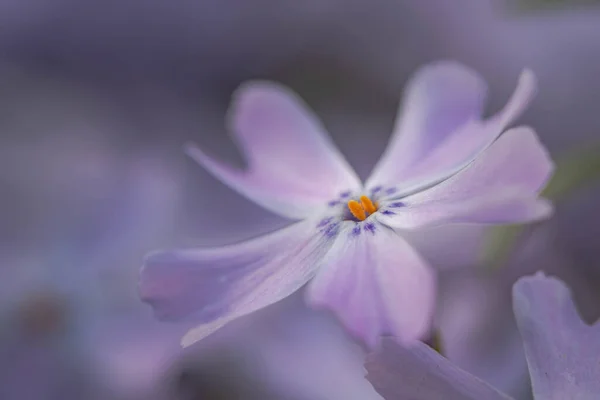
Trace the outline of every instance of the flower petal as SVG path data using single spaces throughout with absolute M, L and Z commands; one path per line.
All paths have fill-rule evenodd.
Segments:
M 473 263 L 472 267 L 454 271 L 442 271 L 439 277 L 439 306 L 436 310 L 436 326 L 439 330 L 442 339 L 443 355 L 458 367 L 508 394 L 512 394 L 517 397 L 522 397 L 524 378 L 528 373 L 521 337 L 518 332 L 512 309 L 510 288 L 514 282 L 514 276 L 522 270 L 525 265 L 503 265 L 503 268 L 483 273 L 481 264 Z
M 498 137 L 502 131 L 520 115 L 529 103 L 535 92 L 536 84 L 532 71 L 526 70 L 521 74 L 517 88 L 505 107 L 497 114 L 485 121 L 480 119 L 487 88 L 481 77 L 468 68 L 452 62 L 445 62 L 426 67 L 418 73 L 409 85 L 391 142 L 366 185 L 368 189 L 378 186 L 396 186 L 395 197 L 402 196 L 439 182 L 457 172 L 469 163 Z
M 420 400 L 440 399 L 449 400 L 508 400 L 509 397 L 501 393 L 483 381 L 453 365 L 450 361 L 423 343 L 418 343 L 410 348 L 404 348 L 398 344 L 391 338 L 384 338 L 382 342 L 382 348 L 375 353 L 369 354 L 365 366 L 368 373 L 366 377 L 385 400 L 399 400 L 403 399 Z
M 586 325 L 580 318 L 571 298 L 570 292 L 563 282 L 539 273 L 535 276 L 522 278 L 513 286 L 513 303 L 515 315 L 523 341 L 532 380 L 533 390 L 535 397 L 541 399 L 596 399 L 600 391 L 600 323 L 590 326 Z
M 153 254 L 147 258 L 141 273 L 140 286 L 140 298 L 152 305 L 157 316 L 164 319 L 198 319 L 204 324 L 195 330 L 194 341 L 202 338 L 231 320 L 265 307 L 290 295 L 313 277 L 320 259 L 333 243 L 327 236 L 317 234 L 313 221 L 304 221 L 265 236 L 245 242 L 220 248 L 172 251 Z
M 429 189 L 402 199 L 403 206 L 393 210 L 394 215 L 377 214 L 377 218 L 383 223 L 398 228 L 412 228 L 435 224 L 463 222 L 476 223 L 511 223 L 531 221 L 547 217 L 552 212 L 552 207 L 547 201 L 537 198 L 537 194 L 544 186 L 550 177 L 553 169 L 553 163 L 532 129 L 525 127 L 520 127 L 509 130 L 478 158 L 462 171 L 441 183 Z
M 309 285 L 307 292 L 307 301 L 313 306 L 332 310 L 340 319 L 351 333 L 370 347 L 375 347 L 381 334 L 392 334 L 407 343 L 419 339 L 428 333 L 435 302 L 435 277 L 433 272 L 409 244 L 389 228 L 370 222 L 362 224 L 349 223 L 350 227 L 342 230 L 335 243 L 323 262 L 323 266 L 316 277 Z
M 262 82 L 253 82 L 244 85 L 236 92 L 233 103 L 228 113 L 232 131 L 247 157 L 248 169 L 244 171 L 228 167 L 208 156 L 198 148 L 193 146 L 188 147 L 188 153 L 216 177 L 232 188 L 264 207 L 280 215 L 295 219 L 301 219 L 314 213 L 315 206 L 321 206 L 345 191 L 360 189 L 361 182 L 329 137 L 321 124 L 300 98 L 288 89 L 274 83 Z

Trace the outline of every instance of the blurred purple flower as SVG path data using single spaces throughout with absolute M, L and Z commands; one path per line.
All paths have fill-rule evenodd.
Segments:
M 179 209 L 181 196 L 180 176 L 174 168 L 164 164 L 157 165 L 156 152 L 120 155 L 101 140 L 90 140 L 96 133 L 80 129 L 74 137 L 67 132 L 30 145 L 9 141 L 4 147 L 12 173 L 8 176 L 14 199 L 8 200 L 21 206 L 8 209 L 24 223 L 18 226 L 34 225 L 37 235 L 30 236 L 26 229 L 1 251 L 0 308 L 0 398 L 4 400 L 79 399 L 155 399 L 149 395 L 165 385 L 161 374 L 180 351 L 178 343 L 183 328 L 159 324 L 139 302 L 135 293 L 138 270 L 126 267 L 166 237 L 175 210 Z M 26 160 L 36 159 L 36 167 L 26 168 Z
M 597 202 L 589 202 L 589 208 L 579 201 L 558 204 L 556 211 L 556 216 L 540 225 L 532 226 L 512 251 L 510 258 L 501 268 L 493 269 L 475 265 L 471 268 L 464 268 L 459 271 L 442 271 L 439 275 L 439 294 L 434 325 L 441 335 L 443 355 L 458 367 L 489 383 L 496 388 L 516 398 L 524 398 L 525 394 L 531 392 L 525 354 L 512 307 L 511 296 L 511 287 L 520 276 L 532 274 L 539 270 L 558 277 L 568 285 L 576 295 L 577 304 L 584 320 L 593 322 L 598 316 L 599 296 L 597 278 L 592 273 L 597 252 L 584 255 L 582 249 L 587 245 L 590 249 L 596 241 L 575 229 L 573 224 L 578 214 L 582 217 L 578 224 L 579 230 L 589 220 L 594 221 L 593 215 Z M 578 246 L 575 252 L 571 242 L 576 240 Z
M 367 371 L 366 377 L 385 400 L 429 400 L 433 399 L 456 400 L 508 400 L 511 399 L 480 379 L 457 367 L 451 362 L 424 343 L 418 343 L 410 349 L 400 346 L 391 338 L 385 338 L 379 351 L 368 356 L 365 366 Z
M 513 305 L 518 326 L 522 336 L 533 387 L 534 396 L 538 399 L 595 399 L 600 392 L 600 322 L 590 327 L 582 321 L 572 300 L 570 292 L 566 285 L 557 279 L 546 277 L 540 273 L 535 276 L 520 279 L 513 288 Z
M 522 278 L 513 286 L 513 307 L 526 352 L 535 399 L 595 399 L 600 391 L 600 365 L 597 360 L 600 355 L 600 323 L 590 326 L 581 321 L 567 287 L 562 281 L 539 274 Z M 368 372 L 367 377 L 385 399 L 429 399 L 433 398 L 456 399 L 504 399 L 508 398 L 484 382 L 455 366 L 449 361 L 423 344 L 413 349 L 405 349 L 386 339 L 383 346 L 384 350 L 371 355 L 366 365 Z
M 535 79 L 531 71 L 523 71 L 514 95 L 500 112 L 486 120 L 480 120 L 487 86 L 474 71 L 453 62 L 442 62 L 423 68 L 409 84 L 404 104 L 389 146 L 364 186 L 299 98 L 283 87 L 270 83 L 253 83 L 240 88 L 230 114 L 234 130 L 248 157 L 249 167 L 246 171 L 235 170 L 212 159 L 196 147 L 188 147 L 189 154 L 220 180 L 262 206 L 285 217 L 303 220 L 274 233 L 242 243 L 221 248 L 159 252 L 149 256 L 141 273 L 141 298 L 151 304 L 159 317 L 171 319 L 198 316 L 204 323 L 183 337 L 182 345 L 191 345 L 232 320 L 281 300 L 297 290 L 314 277 L 307 291 L 307 300 L 311 305 L 333 310 L 353 335 L 373 348 L 381 334 L 392 334 L 407 343 L 428 333 L 435 300 L 435 274 L 398 231 L 448 223 L 511 223 L 532 221 L 546 217 L 551 211 L 550 204 L 537 196 L 552 172 L 552 163 L 532 129 L 524 127 L 512 129 L 498 138 L 505 128 L 521 114 L 535 92 Z

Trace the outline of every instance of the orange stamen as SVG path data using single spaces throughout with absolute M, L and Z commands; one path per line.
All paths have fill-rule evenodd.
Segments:
M 373 203 L 370 198 L 364 195 L 360 198 L 363 209 L 367 212 L 367 213 L 372 214 L 377 211 L 377 206 L 373 204 Z
M 363 222 L 366 218 L 366 214 L 365 209 L 364 209 L 362 204 L 355 200 L 350 200 L 348 203 L 348 207 L 354 217 Z

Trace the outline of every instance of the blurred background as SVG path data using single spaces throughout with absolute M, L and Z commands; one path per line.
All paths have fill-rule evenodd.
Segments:
M 232 91 L 243 81 L 260 78 L 280 81 L 299 93 L 319 116 L 360 177 L 366 177 L 387 144 L 404 84 L 420 65 L 440 59 L 455 59 L 479 71 L 490 84 L 489 114 L 503 105 L 515 86 L 520 70 L 529 66 L 539 78 L 539 94 L 520 122 L 534 127 L 561 167 L 556 216 L 548 222 L 521 230 L 454 227 L 418 232 L 411 239 L 441 274 L 441 294 L 436 326 L 441 335 L 443 354 L 462 367 L 521 399 L 530 397 L 525 362 L 512 314 L 510 288 L 517 277 L 542 269 L 563 279 L 572 287 L 583 316 L 591 322 L 600 315 L 599 189 L 600 169 L 600 5 L 590 0 L 317 0 L 291 1 L 253 0 L 0 0 L 0 375 L 0 400 L 76 399 L 171 400 L 222 399 L 366 400 L 380 398 L 363 378 L 362 354 L 331 317 L 307 310 L 298 295 L 231 324 L 193 348 L 182 351 L 178 342 L 188 326 L 158 323 L 137 297 L 137 277 L 144 254 L 156 248 L 225 244 L 281 227 L 287 223 L 229 190 L 183 154 L 181 145 L 193 140 L 211 154 L 241 166 L 243 160 L 225 130 L 224 117 Z

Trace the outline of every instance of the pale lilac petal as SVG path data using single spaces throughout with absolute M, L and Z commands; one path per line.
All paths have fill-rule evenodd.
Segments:
M 379 222 L 398 229 L 413 229 L 452 223 L 497 224 L 511 224 L 538 221 L 548 218 L 553 212 L 552 204 L 544 199 L 538 199 L 523 195 L 521 189 L 515 188 L 507 188 L 479 197 L 445 203 L 426 203 L 421 205 L 407 206 L 403 209 L 395 212 L 392 216 L 379 213 L 375 216 Z
M 329 309 L 334 312 L 352 334 L 373 348 L 382 334 L 392 334 L 407 344 L 428 334 L 435 300 L 435 274 L 410 245 L 389 228 L 370 222 L 361 224 L 348 223 L 348 227 L 341 231 L 332 248 L 324 260 L 323 265 L 315 279 L 310 283 L 307 292 L 307 300 L 312 306 Z
M 497 139 L 501 132 L 523 112 L 535 93 L 536 83 L 533 73 L 527 69 L 521 74 L 516 91 L 502 110 L 484 122 L 480 118 L 487 88 L 482 79 L 473 71 L 456 63 L 444 62 L 427 67 L 417 75 L 409 86 L 398 121 L 389 146 L 367 182 L 367 188 L 383 185 L 387 187 L 392 186 L 396 188 L 395 197 L 408 194 L 441 181 L 468 165 L 480 153 Z
M 521 127 L 509 130 L 478 158 L 462 171 L 441 183 L 429 189 L 402 199 L 402 207 L 392 209 L 393 214 L 377 213 L 377 218 L 382 222 L 396 228 L 412 228 L 443 223 L 513 223 L 533 221 L 548 217 L 552 210 L 550 203 L 536 197 L 547 182 L 553 170 L 553 164 L 547 152 L 531 128 Z M 386 203 L 382 203 L 382 207 L 386 208 Z
M 507 103 L 497 114 L 489 118 L 488 122 L 494 127 L 502 131 L 511 123 L 521 116 L 533 99 L 537 92 L 537 79 L 532 70 L 524 69 L 521 73 L 518 79 L 517 86 Z
M 471 120 L 480 118 L 487 95 L 487 86 L 484 80 L 474 71 L 467 67 L 454 62 L 439 62 L 419 69 L 407 85 L 399 114 L 396 121 L 393 134 L 385 154 L 378 166 L 381 173 L 399 173 L 391 168 L 385 168 L 384 164 L 389 163 L 393 164 L 395 169 L 412 165 L 429 153 L 455 131 L 467 122 Z
M 267 306 L 288 296 L 313 277 L 320 260 L 333 242 L 324 235 L 317 234 L 313 221 L 305 221 L 265 236 L 239 244 L 211 249 L 186 250 L 156 253 L 148 257 L 142 270 L 140 281 L 140 297 L 152 305 L 158 317 L 165 319 L 193 319 L 205 324 L 194 330 L 194 339 L 198 340 L 235 318 Z M 189 343 L 189 337 L 184 340 Z
M 513 304 L 518 326 L 522 337 L 532 380 L 533 390 L 536 399 L 558 400 L 567 399 L 597 399 L 600 393 L 600 323 L 590 326 L 585 324 L 581 319 L 572 300 L 570 291 L 562 281 L 539 274 L 532 277 L 521 278 L 513 287 Z
M 216 161 L 194 146 L 188 147 L 188 153 L 221 181 L 262 206 L 285 217 L 300 219 L 313 214 L 316 206 L 321 206 L 345 191 L 359 189 L 361 185 L 359 179 L 331 140 L 318 120 L 307 108 L 303 101 L 288 89 L 274 83 L 254 82 L 242 86 L 236 93 L 229 114 L 231 129 L 247 158 L 248 166 L 246 170 L 235 169 Z
M 382 342 L 382 348 L 375 353 L 369 355 L 365 366 L 368 373 L 366 377 L 385 400 L 430 400 L 434 399 L 455 400 L 506 400 L 510 398 L 474 376 L 454 366 L 451 362 L 423 343 L 416 344 L 410 348 L 405 348 L 394 342 L 393 338 L 385 338 Z

